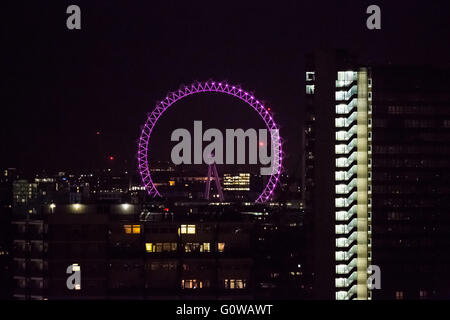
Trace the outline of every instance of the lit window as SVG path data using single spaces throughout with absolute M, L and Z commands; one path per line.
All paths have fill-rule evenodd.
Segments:
M 337 238 L 336 241 L 336 247 L 341 248 L 346 248 L 344 247 L 348 246 L 348 242 L 347 238 Z
M 336 293 L 336 300 L 346 300 L 347 298 L 347 292 L 345 291 L 339 291 L 337 292 Z
M 335 174 L 335 180 L 338 181 L 342 181 L 346 179 L 346 175 L 345 173 L 347 172 L 343 171 L 336 171 Z
M 345 104 L 338 104 L 340 105 L 336 105 L 336 113 L 339 114 L 343 114 L 348 113 L 349 109 L 348 111 L 348 106 Z
M 196 252 L 200 251 L 200 244 L 198 243 L 186 243 L 185 246 L 185 252 Z
M 341 265 L 336 265 L 336 273 L 339 274 L 344 274 L 348 273 L 348 269 L 347 265 L 343 264 L 339 264 Z
M 218 252 L 224 252 L 225 247 L 225 243 L 224 242 L 220 242 L 217 244 Z
M 133 225 L 132 232 L 133 230 L 133 234 L 140 234 L 140 225 Z
M 240 279 L 225 279 L 224 282 L 225 289 L 245 289 L 246 287 L 246 280 Z
M 337 74 L 337 76 L 338 80 L 343 81 L 353 81 L 357 79 L 357 72 L 353 71 L 339 71 Z
M 126 234 L 140 234 L 141 228 L 141 226 L 139 225 L 124 225 L 124 230 Z
M 336 167 L 342 168 L 347 166 L 347 158 L 340 158 L 336 159 Z
M 210 252 L 210 243 L 186 243 L 185 246 L 185 252 Z
M 402 300 L 404 296 L 403 291 L 396 291 L 395 294 L 396 299 L 398 300 Z
M 156 244 L 150 243 L 146 243 L 145 245 L 147 253 L 148 252 L 153 252 L 151 253 L 157 252 L 155 253 L 168 252 L 175 252 L 177 249 L 177 243 L 173 243 L 169 242 L 167 243 L 154 243 Z
M 210 252 L 210 243 L 203 243 L 201 247 L 200 246 L 200 251 L 203 252 Z
M 336 214 L 336 220 L 339 221 L 343 221 L 347 219 L 347 212 L 345 211 L 337 211 Z
M 335 126 L 338 127 L 344 127 L 346 126 L 346 122 L 345 120 L 347 119 L 343 118 L 336 118 L 335 121 Z
M 306 81 L 314 81 L 315 79 L 315 72 L 306 72 Z
M 196 232 L 196 226 L 194 225 L 182 225 L 181 224 L 180 229 L 181 234 L 195 234 Z
M 340 131 L 336 132 L 336 140 L 341 141 L 345 141 L 347 138 L 347 132 L 345 131 Z
M 314 94 L 314 87 L 316 86 L 312 85 L 306 85 L 306 94 Z
M 335 93 L 335 97 L 336 101 L 341 101 L 345 100 L 346 96 L 346 92 L 344 91 L 338 91 Z
M 345 194 L 349 192 L 349 190 L 352 186 L 350 184 L 350 186 L 346 184 L 337 184 L 335 188 L 336 194 Z
M 207 280 L 203 281 L 201 280 L 194 279 L 190 280 L 182 280 L 181 283 L 181 288 L 184 289 L 198 289 L 205 288 L 209 287 L 209 281 Z

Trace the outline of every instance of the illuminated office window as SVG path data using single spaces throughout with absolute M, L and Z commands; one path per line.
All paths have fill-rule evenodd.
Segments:
M 246 280 L 244 279 L 225 279 L 224 282 L 225 289 L 245 289 L 246 287 Z
M 335 94 L 335 100 L 337 101 L 341 101 L 345 100 L 346 96 L 346 92 L 344 91 L 337 91 Z
M 335 297 L 336 295 L 336 300 L 345 300 L 347 296 L 347 293 L 344 291 L 337 291 Z
M 177 249 L 177 243 L 172 242 L 168 242 L 166 243 L 146 243 L 145 245 L 147 253 L 148 252 L 156 253 L 167 252 L 175 252 Z
M 132 229 L 132 233 L 135 234 L 140 234 L 141 228 L 141 226 L 139 225 L 133 225 Z
M 124 230 L 126 234 L 140 234 L 141 228 L 141 226 L 139 225 L 124 225 Z
M 336 136 L 336 140 L 340 141 L 344 141 L 347 140 L 347 132 L 345 131 L 339 131 L 335 134 Z
M 196 232 L 196 226 L 194 225 L 181 225 L 180 228 L 180 233 L 183 234 L 195 234 Z
M 218 252 L 224 252 L 225 247 L 225 243 L 223 242 L 219 242 L 217 245 Z
M 130 234 L 132 233 L 132 229 L 131 225 L 124 225 L 124 230 L 126 234 Z
M 348 113 L 348 109 L 349 109 L 347 105 L 345 104 L 338 104 L 340 105 L 336 105 L 336 113 L 339 114 L 343 114 Z
M 306 81 L 314 81 L 315 79 L 315 72 L 306 72 Z
M 206 243 L 186 243 L 185 246 L 185 252 L 210 252 L 210 245 L 209 241 L 208 243 L 204 242 Z
M 154 246 L 154 251 L 152 252 L 156 252 L 158 253 L 162 252 L 163 248 L 163 244 L 161 243 L 156 243 Z
M 210 252 L 210 243 L 203 243 L 200 247 L 200 252 Z
M 314 90 L 315 86 L 313 85 L 306 85 L 306 94 L 314 94 Z
M 205 288 L 209 287 L 209 281 L 207 280 L 202 280 L 194 279 L 184 280 L 185 279 L 181 280 L 181 288 L 184 289 L 198 289 Z
M 200 251 L 200 244 L 198 243 L 186 243 L 185 246 L 185 252 L 196 252 Z

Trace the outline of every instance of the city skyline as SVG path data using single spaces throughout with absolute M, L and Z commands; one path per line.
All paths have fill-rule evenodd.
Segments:
M 182 3 L 148 5 L 145 11 L 132 4 L 123 8 L 117 3 L 83 3 L 83 29 L 71 31 L 65 27 L 65 8 L 63 4 L 32 3 L 23 6 L 8 4 L 10 12 L 23 12 L 20 16 L 11 15 L 2 19 L 8 59 L 2 86 L 7 123 L 2 128 L 1 167 L 19 167 L 31 171 L 38 169 L 61 169 L 62 162 L 73 168 L 93 167 L 95 162 L 113 155 L 117 161 L 135 163 L 135 150 L 143 118 L 168 91 L 196 81 L 225 80 L 242 86 L 265 98 L 275 113 L 286 141 L 286 167 L 294 171 L 300 156 L 298 123 L 302 122 L 305 102 L 302 90 L 304 86 L 304 55 L 316 47 L 342 47 L 354 52 L 361 60 L 361 65 L 391 64 L 431 64 L 449 67 L 448 48 L 440 39 L 445 38 L 445 16 L 447 1 L 424 6 L 419 1 L 410 3 L 405 7 L 401 4 L 383 3 L 383 27 L 379 30 L 369 30 L 365 27 L 367 6 L 361 2 L 327 3 L 324 11 L 319 3 L 287 2 L 279 6 L 226 3 L 222 7 L 217 4 L 188 6 Z M 200 119 L 220 122 L 241 109 L 233 103 L 225 103 L 227 112 L 206 116 L 204 104 L 219 103 L 213 100 L 193 101 L 186 106 Z M 170 119 L 180 118 L 184 111 L 181 105 Z M 242 115 L 258 125 L 258 119 Z M 182 121 L 179 128 L 190 124 Z
M 448 300 L 450 296 L 450 138 L 450 53 L 449 2 L 377 2 L 344 0 L 332 2 L 195 2 L 127 3 L 103 1 L 8 3 L 5 17 L 0 21 L 6 61 L 0 87 L 3 119 L 0 134 L 0 299 L 37 300 L 107 299 L 130 300 L 266 300 Z

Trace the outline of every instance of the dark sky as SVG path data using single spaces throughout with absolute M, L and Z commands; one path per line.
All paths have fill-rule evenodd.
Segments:
M 139 129 L 157 101 L 183 84 L 211 79 L 226 80 L 252 92 L 271 107 L 281 127 L 281 134 L 286 141 L 287 167 L 292 169 L 300 155 L 300 134 L 304 87 L 304 55 L 318 47 L 334 47 L 350 49 L 367 63 L 420 64 L 438 64 L 449 66 L 450 1 L 270 1 L 175 1 L 73 1 L 1 1 L 1 80 L 0 167 L 16 167 L 26 170 L 41 170 L 89 169 L 101 158 L 104 163 L 109 155 L 114 155 L 118 164 L 128 160 L 134 166 Z M 171 125 L 192 128 L 192 118 L 199 116 L 210 127 L 263 126 L 262 122 L 239 102 L 206 98 L 202 100 L 186 100 L 166 115 L 159 129 L 152 138 L 157 146 L 166 144 Z M 71 4 L 80 5 L 82 13 L 82 31 L 69 31 L 66 27 L 66 7 Z M 375 31 L 366 30 L 366 7 L 377 3 L 382 9 L 382 29 Z M 208 113 L 205 104 L 213 104 Z

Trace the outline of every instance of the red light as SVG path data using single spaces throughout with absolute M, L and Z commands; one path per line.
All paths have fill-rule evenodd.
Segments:
M 164 208 L 164 211 L 168 212 L 169 210 L 169 208 Z
M 98 131 L 97 130 L 96 135 L 100 135 L 100 132 Z
M 115 157 L 111 156 L 109 158 L 111 161 L 115 159 L 113 158 Z
M 262 141 L 260 141 L 259 144 L 260 147 L 264 146 L 264 142 Z
M 269 107 L 266 109 L 269 111 L 271 111 L 271 108 Z

